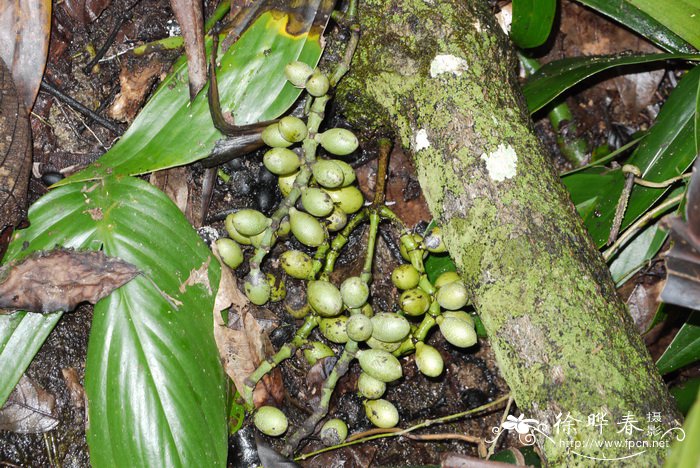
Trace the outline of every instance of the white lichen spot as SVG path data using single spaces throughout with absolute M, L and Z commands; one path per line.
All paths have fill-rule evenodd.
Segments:
M 489 154 L 483 153 L 480 158 L 486 163 L 486 168 L 491 179 L 496 182 L 500 182 L 512 178 L 516 175 L 517 161 L 517 155 L 512 146 L 508 145 L 499 144 L 498 148 Z
M 419 129 L 415 136 L 415 151 L 419 151 L 423 149 L 429 148 L 431 145 L 428 139 L 427 131 L 424 129 Z
M 482 32 L 482 28 L 480 23 L 481 22 L 477 20 L 473 23 L 472 24 L 473 26 L 478 33 L 480 33 Z
M 469 69 L 468 64 L 465 59 L 448 54 L 438 54 L 432 61 L 430 67 L 430 75 L 432 79 L 441 74 L 450 73 L 459 76 L 465 71 Z

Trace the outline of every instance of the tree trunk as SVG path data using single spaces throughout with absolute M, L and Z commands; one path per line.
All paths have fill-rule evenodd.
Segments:
M 654 439 L 635 430 L 628 436 L 620 423 L 630 414 L 637 422 L 633 425 L 647 431 L 649 414 L 659 413 L 661 432 L 679 425 L 679 415 L 614 286 L 606 265 L 590 239 L 544 149 L 535 136 L 515 78 L 513 56 L 485 0 L 361 0 L 360 15 L 363 35 L 349 75 L 339 88 L 341 107 L 356 127 L 391 129 L 414 159 L 420 182 L 432 213 L 442 227 L 447 246 L 471 292 L 473 303 L 485 324 L 501 370 L 512 391 L 520 412 L 551 427 L 537 442 L 552 465 L 595 464 L 594 458 L 616 458 L 642 452 L 627 462 L 639 466 L 657 466 L 666 454 L 664 448 L 576 447 L 576 443 Z M 605 414 L 600 426 L 589 425 L 589 415 Z M 568 416 L 577 420 L 566 434 Z

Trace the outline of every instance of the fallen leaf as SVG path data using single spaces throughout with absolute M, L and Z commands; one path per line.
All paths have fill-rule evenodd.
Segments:
M 670 228 L 670 237 L 673 242 L 672 247 L 666 255 L 667 280 L 660 298 L 665 302 L 682 306 L 692 309 L 700 309 L 700 174 L 700 159 L 696 159 L 693 168 L 693 174 L 688 189 L 686 208 L 686 222 L 675 216 L 664 219 L 664 224 Z
M 0 411 L 0 429 L 21 433 L 41 433 L 49 431 L 56 427 L 59 421 L 55 412 L 55 397 L 46 391 L 31 379 L 23 375 L 4 406 Z
M 76 21 L 80 23 L 83 26 L 94 21 L 98 18 L 111 2 L 111 0 L 64 0 L 63 5 L 64 10 Z
M 25 109 L 31 110 L 41 83 L 47 56 L 50 35 L 51 17 L 51 0 L 15 0 L 0 2 L 0 57 L 6 64 L 12 75 Z
M 8 226 L 14 226 L 26 215 L 26 199 L 32 162 L 31 143 L 31 136 L 28 117 L 23 104 L 19 97 L 11 75 L 4 62 L 0 59 L 0 231 Z
M 628 307 L 629 312 L 639 332 L 642 333 L 647 330 L 654 318 L 660 303 L 659 294 L 665 283 L 657 278 L 652 278 L 655 280 L 636 284 L 626 302 Z
M 80 383 L 80 379 L 77 371 L 74 367 L 62 368 L 62 374 L 67 386 L 73 406 L 77 408 L 83 408 L 85 405 L 86 397 L 84 388 Z
M 132 279 L 140 273 L 136 267 L 120 259 L 107 256 L 101 252 L 85 252 L 66 249 L 58 249 L 48 252 L 37 252 L 19 262 L 13 262 L 0 268 L 0 308 L 47 313 L 57 311 L 71 311 L 81 302 L 95 303 Z
M 120 91 L 107 111 L 107 115 L 112 119 L 123 122 L 131 122 L 140 110 L 155 81 L 164 70 L 165 66 L 163 62 L 154 57 L 147 62 L 131 62 L 125 61 L 121 68 L 119 77 L 120 87 Z
M 196 225 L 194 215 L 193 203 L 191 203 L 191 194 L 190 190 L 191 184 L 188 183 L 189 167 L 182 166 L 154 172 L 150 176 L 149 182 L 167 195 L 185 215 L 190 223 Z

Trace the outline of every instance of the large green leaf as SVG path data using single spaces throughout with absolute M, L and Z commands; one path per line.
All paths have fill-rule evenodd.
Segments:
M 700 3 L 696 0 L 628 0 L 632 5 L 652 17 L 692 45 L 695 49 L 700 49 Z
M 619 286 L 625 282 L 635 273 L 645 265 L 652 258 L 658 253 L 668 236 L 668 232 L 660 228 L 660 221 L 643 230 L 622 250 L 610 264 L 610 271 L 614 282 Z
M 680 175 L 688 169 L 696 156 L 694 137 L 694 120 L 696 105 L 696 92 L 700 78 L 700 67 L 695 67 L 687 73 L 665 103 L 655 123 L 627 163 L 637 166 L 641 170 L 643 178 L 655 182 L 661 182 Z M 607 241 L 615 212 L 615 208 L 624 184 L 624 178 L 620 169 L 613 170 L 599 167 L 594 167 L 567 176 L 562 179 L 597 246 L 601 247 Z M 632 191 L 622 225 L 623 230 L 641 216 L 666 193 L 669 189 L 654 189 L 635 185 Z
M 576 0 L 579 2 L 617 21 L 636 32 L 647 38 L 661 48 L 669 52 L 684 53 L 691 53 L 693 50 L 686 41 L 655 19 L 639 9 L 626 0 Z
M 532 75 L 523 88 L 529 111 L 533 113 L 540 109 L 569 88 L 593 75 L 618 66 L 639 64 L 674 59 L 680 59 L 696 61 L 700 60 L 700 55 L 688 54 L 654 54 L 632 55 L 622 55 L 596 56 L 571 58 L 554 61 L 542 66 L 536 73 Z
M 542 45 L 547 39 L 550 33 L 556 11 L 557 5 L 556 0 L 513 0 L 512 5 L 513 19 L 510 32 L 510 37 L 516 45 L 522 48 L 532 48 Z
M 286 81 L 283 71 L 284 66 L 291 61 L 299 60 L 315 66 L 322 52 L 320 35 L 334 1 L 324 0 L 311 0 L 302 4 L 292 13 L 271 10 L 273 1 L 265 2 L 257 11 L 262 11 L 236 42 L 224 53 L 220 55 L 220 67 L 217 74 L 223 111 L 231 113 L 238 125 L 273 119 L 285 112 L 298 98 L 301 91 Z M 207 85 L 190 104 L 186 62 L 180 59 L 174 67 L 173 71 L 164 81 L 121 139 L 93 165 L 56 185 L 64 185 L 77 181 L 101 178 L 111 174 L 135 175 L 189 163 L 207 157 L 217 141 L 224 137 L 212 124 L 206 95 Z
M 665 374 L 671 372 L 694 362 L 700 361 L 700 316 L 696 310 L 689 316 L 688 320 L 684 323 L 671 343 L 656 363 L 658 369 L 661 374 Z
M 212 309 L 220 275 L 219 265 L 176 206 L 161 192 L 140 179 L 119 176 L 61 187 L 49 193 L 32 206 L 29 213 L 30 227 L 17 232 L 8 249 L 5 261 L 22 258 L 34 251 L 60 246 L 103 251 L 106 255 L 118 257 L 137 266 L 144 273 L 95 305 L 86 366 L 85 390 L 87 395 L 89 424 L 87 434 L 93 466 L 225 466 L 227 438 L 224 377 L 213 336 Z M 12 347 L 15 355 L 0 354 L 0 370 L 33 356 L 41 343 L 36 339 Z M 16 330 L 26 330 L 33 325 L 41 327 L 39 336 L 56 321 L 56 317 L 17 313 L 12 319 Z
M 664 464 L 664 468 L 697 468 L 700 457 L 700 393 L 698 393 L 695 402 L 684 422 L 682 438 L 677 436 L 671 448 L 670 454 Z

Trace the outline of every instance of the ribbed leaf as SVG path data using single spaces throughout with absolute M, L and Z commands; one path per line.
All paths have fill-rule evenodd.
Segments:
M 315 66 L 322 52 L 320 36 L 334 2 L 327 0 L 310 0 L 292 14 L 265 10 L 271 8 L 272 0 L 259 8 L 264 11 L 226 52 L 220 55 L 220 67 L 217 73 L 222 110 L 231 113 L 238 125 L 273 119 L 285 112 L 298 98 L 301 91 L 286 81 L 283 70 L 287 63 L 298 60 Z M 60 182 L 58 186 L 77 181 L 101 178 L 111 174 L 134 175 L 190 163 L 209 156 L 216 141 L 224 137 L 212 124 L 206 95 L 208 84 L 190 104 L 186 63 L 180 60 L 120 140 L 92 166 Z
M 671 343 L 657 362 L 657 368 L 662 375 L 671 372 L 694 362 L 700 360 L 700 316 L 697 311 L 694 311 L 680 329 Z
M 57 245 L 85 249 L 102 249 L 106 255 L 119 257 L 138 267 L 144 273 L 95 305 L 87 358 L 85 388 L 89 405 L 87 434 L 93 466 L 224 466 L 226 459 L 226 414 L 224 377 L 213 337 L 212 311 L 220 274 L 218 263 L 177 208 L 166 196 L 144 181 L 127 177 L 109 177 L 100 181 L 69 185 L 51 192 L 34 204 L 29 213 L 30 227 L 17 233 L 8 250 L 6 261 L 21 258 L 34 251 L 50 249 Z M 31 358 L 41 344 L 35 340 L 13 348 L 16 356 L 1 355 L 0 370 L 18 355 Z M 18 330 L 29 320 L 37 320 L 34 314 L 17 315 L 14 320 L 21 320 Z M 48 316 L 38 320 L 46 326 L 56 317 Z
M 646 54 L 642 55 L 622 55 L 579 57 L 559 60 L 546 64 L 530 77 L 523 90 L 530 113 L 536 112 L 562 93 L 576 84 L 598 73 L 618 66 L 638 64 L 675 59 L 680 59 L 696 61 L 700 60 L 700 55 L 688 54 Z
M 512 4 L 513 18 L 510 33 L 510 37 L 516 45 L 522 48 L 532 48 L 542 45 L 547 39 L 550 33 L 557 6 L 556 0 L 513 0 Z
M 617 21 L 632 30 L 647 38 L 661 48 L 668 52 L 685 53 L 689 53 L 693 52 L 692 47 L 678 35 L 655 19 L 639 9 L 626 0 L 577 0 L 578 2 L 591 8 Z

